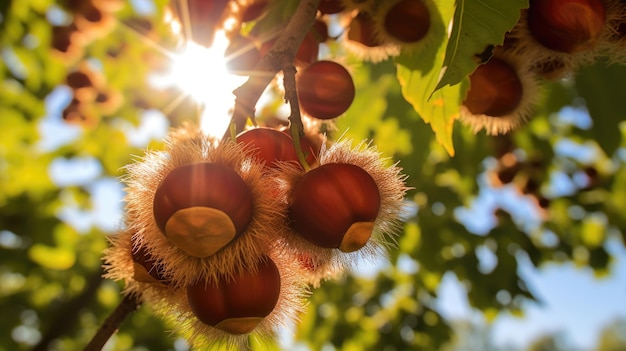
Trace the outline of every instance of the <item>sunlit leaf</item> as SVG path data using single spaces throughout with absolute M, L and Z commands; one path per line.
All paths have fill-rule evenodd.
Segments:
M 445 147 L 449 154 L 454 155 L 452 136 L 454 122 L 459 116 L 459 105 L 462 98 L 460 85 L 450 86 L 440 89 L 433 93 L 439 79 L 445 53 L 447 41 L 445 30 L 436 28 L 446 28 L 454 13 L 453 0 L 437 2 L 439 12 L 431 15 L 431 35 L 438 36 L 434 42 L 438 45 L 429 45 L 417 54 L 404 54 L 397 59 L 397 75 L 402 88 L 403 95 L 425 122 L 430 124 L 436 136 L 437 141 Z

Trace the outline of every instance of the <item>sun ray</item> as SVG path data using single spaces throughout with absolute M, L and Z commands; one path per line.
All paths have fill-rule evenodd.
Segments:
M 187 96 L 188 95 L 183 92 L 179 94 L 170 102 L 164 107 L 163 107 L 161 112 L 165 115 L 169 115 L 184 101 Z
M 225 52 L 230 40 L 223 31 L 216 31 L 212 47 L 207 48 L 191 41 L 191 30 L 190 15 L 186 0 L 177 0 L 179 15 L 171 21 L 172 33 L 181 37 L 180 45 L 174 50 L 168 49 L 133 27 L 129 24 L 121 21 L 119 27 L 131 34 L 143 43 L 168 59 L 170 63 L 165 73 L 156 73 L 150 77 L 151 82 L 156 88 L 178 87 L 182 92 L 174 97 L 162 110 L 165 115 L 169 115 L 190 96 L 196 103 L 196 116 L 188 116 L 184 118 L 196 120 L 203 131 L 209 135 L 220 136 L 225 132 L 229 124 L 235 100 L 233 91 L 245 81 L 253 72 L 240 72 L 236 75 L 230 73 L 226 65 L 227 61 L 240 55 L 248 48 L 243 48 L 225 57 Z
M 119 27 L 131 34 L 141 41 L 144 44 L 154 49 L 158 52 L 166 57 L 171 60 L 173 59 L 173 53 L 169 50 L 154 40 L 151 39 L 134 28 L 127 23 L 123 21 L 118 21 Z
M 179 10 L 181 11 L 181 21 L 184 23 L 181 23 L 182 29 L 184 30 L 184 34 L 186 39 L 192 38 L 192 29 L 190 15 L 189 11 L 188 0 L 178 0 L 177 2 Z

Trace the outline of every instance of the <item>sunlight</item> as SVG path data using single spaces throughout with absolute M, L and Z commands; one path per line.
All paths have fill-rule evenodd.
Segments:
M 174 85 L 178 87 L 200 104 L 202 110 L 200 114 L 200 126 L 203 132 L 212 136 L 221 137 L 227 130 L 235 100 L 233 90 L 245 82 L 246 77 L 230 74 L 226 68 L 224 52 L 229 42 L 223 32 L 216 32 L 213 46 L 208 49 L 193 42 L 187 42 L 185 48 L 182 52 L 171 55 L 172 63 L 169 71 L 158 79 L 158 84 Z

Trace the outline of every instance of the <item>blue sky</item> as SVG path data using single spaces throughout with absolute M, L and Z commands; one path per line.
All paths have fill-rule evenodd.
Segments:
M 508 346 L 522 347 L 535 338 L 545 334 L 563 332 L 567 337 L 571 346 L 579 350 L 591 350 L 596 343 L 600 330 L 618 317 L 626 318 L 626 251 L 621 243 L 613 240 L 609 245 L 610 250 L 615 256 L 610 277 L 600 279 L 596 278 L 589 268 L 578 268 L 571 264 L 550 264 L 537 270 L 527 261 L 522 261 L 521 273 L 531 289 L 542 302 L 541 304 L 528 302 L 525 306 L 524 316 L 520 317 L 504 314 L 498 316 L 492 325 L 492 335 L 496 344 L 503 347 Z M 453 275 L 448 274 L 444 278 L 440 287 L 438 307 L 443 316 L 449 319 L 467 319 L 482 323 L 486 323 L 481 314 L 470 307 L 467 301 L 465 290 Z

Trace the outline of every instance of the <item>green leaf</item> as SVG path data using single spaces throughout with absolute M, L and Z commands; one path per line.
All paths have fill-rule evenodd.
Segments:
M 430 124 L 432 129 L 435 133 L 437 142 L 444 146 L 449 155 L 453 156 L 455 152 L 452 138 L 454 122 L 459 116 L 459 107 L 461 99 L 461 88 L 459 85 L 451 87 L 446 87 L 437 91 L 430 96 L 429 83 L 434 83 L 435 75 L 422 76 L 419 71 L 412 71 L 400 66 L 398 68 L 398 77 L 403 88 L 402 90 L 405 97 L 411 104 L 425 122 Z
M 595 248 L 600 246 L 603 242 L 605 238 L 605 234 L 606 230 L 604 223 L 601 218 L 598 218 L 598 216 L 591 216 L 584 219 L 582 223 L 581 232 L 581 238 L 584 244 L 589 248 Z
M 583 67 L 579 70 L 575 78 L 576 88 L 581 97 L 584 98 L 586 106 L 593 121 L 593 126 L 591 131 L 592 135 L 608 155 L 612 155 L 620 145 L 621 136 L 618 124 L 624 117 L 623 111 L 626 111 L 626 100 L 623 93 L 623 79 L 626 75 L 626 66 L 618 65 L 608 65 L 604 63 L 596 63 L 598 64 Z
M 65 270 L 70 268 L 74 265 L 76 257 L 73 251 L 66 248 L 52 247 L 38 243 L 32 246 L 28 252 L 30 259 L 45 268 L 57 270 Z
M 452 18 L 454 11 L 453 0 L 444 0 L 437 2 L 438 12 L 431 17 L 431 39 L 433 43 L 439 43 L 439 45 L 426 45 L 419 54 L 404 53 L 397 58 L 397 76 L 402 88 L 402 94 L 424 121 L 430 124 L 438 142 L 443 145 L 450 155 L 454 154 L 452 135 L 454 121 L 459 117 L 459 106 L 461 99 L 461 89 L 460 85 L 446 87 L 433 93 L 438 82 L 446 49 L 447 40 L 445 31 L 439 28 L 445 28 Z
M 490 0 L 472 1 L 458 0 L 454 16 L 453 25 L 447 47 L 441 76 L 435 91 L 447 85 L 457 85 L 481 63 L 480 57 L 482 53 L 489 52 L 489 47 L 502 44 L 504 40 L 505 33 L 513 28 L 520 18 L 520 9 L 528 7 L 528 0 L 516 0 L 512 1 Z

